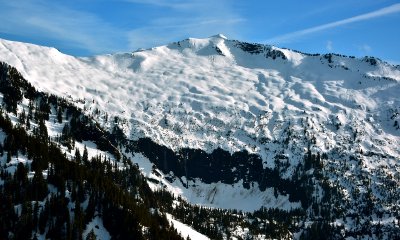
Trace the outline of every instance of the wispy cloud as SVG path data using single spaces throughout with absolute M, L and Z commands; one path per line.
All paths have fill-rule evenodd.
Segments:
M 372 51 L 372 47 L 367 44 L 363 44 L 359 46 L 358 45 L 358 49 L 364 54 L 367 54 Z
M 21 36 L 23 35 L 32 38 L 44 38 L 56 40 L 58 45 L 62 45 L 67 48 L 75 48 L 82 49 L 89 53 L 101 53 L 108 50 L 113 51 L 119 50 L 121 42 L 105 36 L 117 36 L 124 33 L 105 22 L 92 13 L 74 10 L 55 4 L 50 3 L 47 1 L 36 0 L 34 1 L 4 1 L 0 10 L 0 33 Z
M 310 34 L 341 26 L 353 23 L 367 20 L 395 13 L 400 12 L 400 4 L 393 4 L 393 5 L 383 8 L 364 14 L 333 22 L 313 27 L 293 32 L 289 33 L 266 40 L 264 42 L 269 43 L 275 44 L 289 42 L 300 37 Z
M 146 5 L 146 12 L 137 14 L 135 19 L 140 19 L 139 23 L 122 18 L 117 22 L 112 23 L 100 17 L 98 12 L 76 7 L 63 1 L 59 2 L 46 0 L 28 0 L 12 1 L 0 0 L 0 34 L 15 36 L 27 39 L 42 40 L 47 43 L 51 42 L 63 49 L 81 49 L 74 51 L 86 54 L 99 54 L 107 52 L 126 51 L 160 45 L 188 37 L 204 37 L 221 32 L 233 37 L 239 36 L 237 25 L 246 20 L 236 14 L 232 6 L 232 2 L 228 0 L 208 0 L 117 0 L 117 3 L 127 4 L 134 11 L 138 4 Z M 157 13 L 157 17 L 148 17 L 153 10 Z
M 191 0 L 186 1 L 182 0 L 125 0 L 123 1 L 134 3 L 147 5 L 151 5 L 159 7 L 165 7 L 175 9 L 191 9 L 195 7 L 201 7 L 203 1 Z
M 245 20 L 237 17 L 236 19 L 202 19 L 198 21 L 193 20 L 187 23 L 181 24 L 182 23 L 168 24 L 153 24 L 145 27 L 133 29 L 129 32 L 130 48 L 134 49 L 138 48 L 156 46 L 183 39 L 189 37 L 207 37 L 219 33 L 223 33 L 230 37 L 236 34 L 234 27 L 235 24 L 239 24 Z M 173 19 L 166 20 L 173 23 L 174 19 Z
M 333 49 L 333 42 L 329 40 L 328 42 L 327 40 L 326 48 L 328 51 L 332 51 Z
M 131 48 L 146 47 L 154 46 L 189 37 L 204 37 L 219 33 L 223 33 L 230 37 L 240 37 L 239 25 L 247 20 L 235 13 L 231 1 L 225 0 L 216 1 L 212 0 L 176 0 L 172 1 L 160 0 L 152 0 L 148 1 L 140 0 L 124 0 L 129 2 L 149 5 L 153 7 L 165 8 L 164 15 L 150 21 L 144 26 L 133 29 L 129 32 L 129 39 Z

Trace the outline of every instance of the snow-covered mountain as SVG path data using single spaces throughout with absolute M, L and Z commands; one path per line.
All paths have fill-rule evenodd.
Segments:
M 124 132 L 129 138 L 149 137 L 155 141 L 172 149 L 187 147 L 202 149 L 209 152 L 218 147 L 233 152 L 244 149 L 253 153 L 261 153 L 267 166 L 274 166 L 269 156 L 265 155 L 265 141 L 273 141 L 281 138 L 276 124 L 290 119 L 293 126 L 299 126 L 298 121 L 306 116 L 319 122 L 343 125 L 353 120 L 365 120 L 372 128 L 371 117 L 377 121 L 387 137 L 394 137 L 399 135 L 394 124 L 395 119 L 387 111 L 395 112 L 399 105 L 397 98 L 399 91 L 400 67 L 391 65 L 374 58 L 357 59 L 330 54 L 320 55 L 310 55 L 266 45 L 250 44 L 227 39 L 220 34 L 206 39 L 189 39 L 168 45 L 135 52 L 98 56 L 87 58 L 77 58 L 63 54 L 55 49 L 28 44 L 0 40 L 0 60 L 16 67 L 26 79 L 41 90 L 61 96 L 86 100 L 83 107 L 90 111 L 100 110 L 106 112 L 111 116 L 118 116 L 124 123 Z M 328 137 L 331 141 L 323 141 L 334 146 L 335 136 Z M 328 146 L 318 146 L 323 150 L 329 150 Z
M 0 40 L 0 61 L 16 67 L 29 82 L 40 90 L 63 97 L 73 102 L 91 116 L 103 127 L 111 131 L 120 130 L 131 143 L 120 146 L 139 166 L 149 179 L 150 186 L 154 189 L 164 188 L 185 198 L 192 203 L 215 207 L 253 211 L 263 207 L 289 210 L 302 208 L 311 211 L 297 191 L 303 175 L 310 175 L 314 185 L 310 198 L 323 206 L 327 186 L 334 188 L 342 199 L 343 219 L 357 212 L 357 205 L 364 205 L 367 194 L 376 204 L 376 210 L 388 215 L 372 219 L 377 224 L 399 221 L 388 213 L 399 212 L 399 202 L 395 199 L 399 194 L 400 170 L 400 68 L 373 57 L 356 58 L 334 54 L 308 54 L 272 46 L 230 40 L 221 34 L 203 39 L 189 39 L 154 48 L 132 52 L 81 58 L 66 55 L 55 49 L 30 44 Z M 334 223 L 345 228 L 354 228 L 354 224 L 338 218 Z M 324 177 L 315 179 L 314 175 L 318 171 Z

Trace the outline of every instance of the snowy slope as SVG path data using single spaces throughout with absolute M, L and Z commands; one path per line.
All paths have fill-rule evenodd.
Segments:
M 141 154 L 139 153 L 129 157 L 132 157 L 133 162 L 138 163 L 144 176 L 157 181 L 158 183 L 152 181 L 148 181 L 149 186 L 154 190 L 161 189 L 166 189 L 176 196 L 180 196 L 192 204 L 216 208 L 231 209 L 236 209 L 244 211 L 251 212 L 259 209 L 263 206 L 269 208 L 275 208 L 287 211 L 294 209 L 300 208 L 300 202 L 290 202 L 287 195 L 279 195 L 275 197 L 273 192 L 274 188 L 269 188 L 264 191 L 260 191 L 257 184 L 249 189 L 243 188 L 242 181 L 240 181 L 232 185 L 219 182 L 210 184 L 204 184 L 200 179 L 189 180 L 189 189 L 182 184 L 186 179 L 182 178 L 183 181 L 176 179 L 172 183 L 167 180 L 162 172 L 153 170 L 151 161 Z
M 333 64 L 328 64 L 325 58 L 318 56 L 310 56 L 284 49 L 272 48 L 282 52 L 287 59 L 278 58 L 274 60 L 261 54 L 251 54 L 238 47 L 238 42 L 228 40 L 218 35 L 207 39 L 189 39 L 184 41 L 139 52 L 99 56 L 88 58 L 77 58 L 60 53 L 56 49 L 2 40 L 0 44 L 0 60 L 6 62 L 20 70 L 27 79 L 44 91 L 67 97 L 86 99 L 86 107 L 93 109 L 97 108 L 127 120 L 126 134 L 133 137 L 148 136 L 172 148 L 187 146 L 209 150 L 219 146 L 231 151 L 245 148 L 250 151 L 259 151 L 257 144 L 252 138 L 262 136 L 272 139 L 276 138 L 272 124 L 287 115 L 298 115 L 304 111 L 326 120 L 342 111 L 354 110 L 357 117 L 365 118 L 364 110 L 380 113 L 381 106 L 396 106 L 396 95 L 399 91 L 400 71 L 396 68 L 380 61 L 376 67 L 363 60 L 333 56 Z M 389 77 L 394 80 L 379 79 L 379 77 Z M 221 140 L 228 132 L 230 137 Z
M 0 40 L 0 60 L 14 66 L 38 89 L 71 99 L 86 111 L 93 114 L 102 125 L 111 128 L 115 115 L 120 119 L 119 123 L 129 138 L 149 137 L 154 141 L 175 150 L 185 147 L 200 149 L 210 152 L 218 147 L 233 152 L 243 150 L 261 155 L 264 167 L 275 168 L 277 154 L 287 157 L 289 166 L 281 175 L 289 179 L 310 144 L 313 151 L 327 154 L 339 162 L 330 162 L 332 168 L 341 164 L 338 159 L 348 159 L 350 155 L 355 155 L 362 159 L 363 169 L 368 172 L 373 172 L 382 167 L 385 175 L 395 174 L 399 168 L 400 150 L 400 132 L 399 128 L 400 114 L 400 67 L 391 65 L 375 58 L 365 58 L 359 59 L 331 54 L 323 55 L 311 55 L 265 45 L 250 44 L 228 39 L 220 34 L 206 39 L 189 39 L 163 46 L 135 52 L 80 58 L 66 55 L 55 49 L 23 43 Z M 197 188 L 193 188 L 185 196 L 190 199 L 196 191 L 201 197 L 194 202 L 223 208 L 225 203 L 217 204 L 206 200 L 214 185 L 203 191 L 199 182 Z M 265 204 L 256 191 L 257 208 Z M 344 189 L 349 192 L 352 188 L 343 183 Z M 174 186 L 183 189 L 177 181 Z M 220 191 L 229 191 L 229 185 Z M 385 155 L 385 161 L 381 160 L 381 155 Z M 332 181 L 338 177 L 333 173 Z M 241 208 L 239 203 L 232 207 Z M 94 114 L 99 109 L 101 114 Z M 244 190 L 237 186 L 238 191 Z
M 176 220 L 175 220 L 171 214 L 167 214 L 167 218 L 173 226 L 183 238 L 191 237 L 190 238 L 190 239 L 203 240 L 207 240 L 210 239 L 206 236 L 196 231 L 192 228 L 191 227 Z

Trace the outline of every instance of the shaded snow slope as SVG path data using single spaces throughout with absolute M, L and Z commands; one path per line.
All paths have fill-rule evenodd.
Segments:
M 174 178 L 174 182 L 169 182 L 164 174 L 159 171 L 152 168 L 152 162 L 140 153 L 131 156 L 133 162 L 138 164 L 142 172 L 147 179 L 151 179 L 148 183 L 151 189 L 156 190 L 165 189 L 172 193 L 176 196 L 180 196 L 184 199 L 191 203 L 209 207 L 225 209 L 235 209 L 250 212 L 260 209 L 261 207 L 281 209 L 287 211 L 300 208 L 301 207 L 299 202 L 290 202 L 287 195 L 279 195 L 275 196 L 273 187 L 261 192 L 257 184 L 256 184 L 248 189 L 244 188 L 241 181 L 232 185 L 219 182 L 215 183 L 207 184 L 198 179 L 190 180 L 188 182 L 189 188 L 185 187 L 183 183 L 187 180 L 183 177 L 182 179 Z

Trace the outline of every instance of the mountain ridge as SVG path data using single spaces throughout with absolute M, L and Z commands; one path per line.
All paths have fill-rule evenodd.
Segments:
M 60 76 L 55 72 L 47 78 L 52 79 L 63 78 L 67 86 L 58 86 L 54 84 L 46 90 L 51 91 L 60 95 L 65 94 L 65 92 L 61 92 L 53 89 L 65 89 L 72 93 L 77 98 L 84 98 L 85 96 L 90 97 L 92 92 L 102 94 L 109 89 L 103 84 L 114 84 L 111 82 L 106 82 L 113 78 L 120 78 L 125 80 L 128 83 L 135 79 L 139 79 L 142 77 L 138 74 L 138 71 L 146 74 L 146 69 L 153 66 L 151 61 L 159 61 L 153 55 L 148 57 L 148 53 L 153 50 L 150 50 L 139 52 L 110 55 L 97 56 L 92 58 L 76 58 L 61 54 L 56 50 L 47 49 L 49 53 L 46 54 L 53 60 L 44 60 L 39 57 L 41 64 L 45 64 L 51 66 L 54 64 L 63 64 L 63 62 L 69 62 L 60 68 L 61 76 Z M 252 60 L 246 61 L 251 63 L 242 64 L 248 67 L 252 64 L 256 67 L 262 67 L 263 70 L 268 67 L 277 68 L 278 72 L 272 71 L 266 73 L 253 71 L 245 72 L 249 78 L 254 79 L 254 86 L 261 90 L 253 93 L 259 95 L 263 90 L 263 86 L 265 86 L 265 77 L 280 80 L 279 77 L 284 77 L 280 79 L 287 80 L 291 73 L 286 73 L 292 68 L 285 66 L 287 64 L 279 64 L 276 66 L 275 61 L 271 61 L 271 66 L 267 66 L 264 60 L 269 57 L 276 58 L 275 54 L 290 59 L 295 59 L 297 56 L 297 60 L 291 60 L 294 71 L 295 71 L 300 61 L 299 59 L 299 55 L 304 56 L 308 56 L 303 54 L 297 53 L 290 51 L 293 55 L 292 57 L 286 55 L 281 51 L 288 51 L 281 49 L 278 54 L 276 48 L 265 45 L 247 44 L 252 47 L 247 47 L 249 54 L 247 54 L 245 59 L 254 59 Z M 228 67 L 232 64 L 235 64 L 230 59 L 224 56 L 220 56 L 219 53 L 214 49 L 207 49 L 211 46 L 207 43 L 210 39 L 201 39 L 199 40 L 193 40 L 204 44 L 206 41 L 207 51 L 215 50 L 210 56 L 210 59 L 206 58 L 208 57 L 196 59 L 202 62 L 204 66 L 197 76 L 187 76 L 183 73 L 173 73 L 176 69 L 171 69 L 171 71 L 159 71 L 156 76 L 146 75 L 152 79 L 161 79 L 168 79 L 168 75 L 178 77 L 182 75 L 190 79 L 203 79 L 199 75 L 207 76 L 207 68 L 211 69 L 214 68 L 215 73 L 213 79 L 227 78 L 225 76 L 217 73 L 217 69 Z M 199 90 L 199 86 L 183 80 L 181 83 L 187 86 L 189 94 L 204 94 L 205 91 L 213 92 L 217 91 L 216 94 L 222 101 L 226 101 L 231 105 L 235 103 L 235 101 L 224 96 L 228 95 L 230 89 L 224 92 L 224 88 L 220 85 L 232 84 L 232 81 L 228 82 L 221 81 L 219 86 L 218 84 L 206 86 L 202 85 L 206 88 Z M 38 67 L 33 67 L 36 69 L 24 71 L 26 67 L 18 58 L 13 60 L 12 61 L 13 56 L 2 58 L 21 70 L 25 77 L 34 81 L 37 75 L 45 75 L 44 70 L 39 71 Z M 80 86 L 75 84 L 76 88 L 81 88 L 81 90 L 71 88 L 74 84 L 74 80 L 77 76 L 72 75 L 63 77 L 62 75 L 66 72 L 76 72 L 78 76 L 82 72 L 86 74 L 84 70 L 88 69 L 87 76 L 83 76 L 88 79 L 96 76 L 98 68 L 105 70 L 101 79 L 97 79 L 92 81 L 86 81 L 87 83 Z M 336 64 L 328 63 L 334 58 L 339 58 L 339 62 L 343 60 L 340 56 L 327 54 L 329 55 L 314 56 L 320 58 L 324 61 L 331 65 L 330 68 L 336 67 L 345 68 L 351 68 L 351 66 L 343 65 L 343 62 Z M 157 48 L 153 51 L 160 51 L 154 54 L 167 58 L 169 53 L 174 50 L 169 49 L 175 46 L 179 47 L 180 43 L 172 44 Z M 259 105 L 256 112 L 260 112 L 260 110 L 265 109 L 262 105 L 266 104 L 263 98 L 265 96 L 260 96 L 256 99 L 253 100 L 259 103 L 250 102 L 245 104 L 249 106 L 248 108 Z M 370 77 L 374 76 L 380 77 L 382 72 L 389 72 L 386 63 L 382 63 L 383 67 L 378 69 L 373 73 L 368 73 L 372 76 L 365 76 Z M 270 99 L 271 104 L 275 102 L 272 100 L 278 100 L 274 106 L 278 106 L 271 110 L 276 110 L 281 102 L 281 98 L 279 97 L 275 99 Z M 250 53 L 253 51 L 248 48 L 259 49 L 256 51 L 264 51 L 264 56 L 258 56 L 262 54 L 259 54 Z M 165 97 L 156 103 L 157 104 L 169 98 L 174 98 L 171 93 L 162 96 Z M 240 76 L 235 75 L 231 75 L 230 78 L 241 78 L 240 75 L 244 73 L 239 69 L 236 73 Z M 141 99 L 144 97 L 154 97 L 150 94 L 144 93 L 138 98 Z M 198 99 L 188 96 L 189 100 L 196 100 L 201 103 L 202 98 Z M 184 61 L 191 57 L 183 55 L 183 59 L 178 61 Z M 236 41 L 227 40 L 230 44 L 241 43 Z M 193 65 L 189 65 L 189 69 L 193 66 L 198 66 L 199 64 L 193 62 Z M 155 90 L 160 92 L 162 88 L 160 85 Z M 34 82 L 38 86 L 42 86 L 46 87 L 46 85 Z M 361 60 L 361 62 L 366 62 L 368 66 L 370 64 L 365 61 L 370 61 L 367 59 Z M 126 111 L 126 109 L 120 107 L 119 111 L 121 112 Z M 190 39 L 181 41 L 183 43 L 192 41 Z M 398 76 L 398 72 L 395 68 L 394 72 L 396 73 L 394 77 Z M 29 62 L 33 60 L 27 58 L 24 62 Z M 184 88 L 176 87 L 179 89 L 172 89 L 178 91 Z M 241 61 L 236 57 L 234 61 L 239 62 Z M 180 71 L 184 71 L 185 67 L 183 65 Z M 78 81 L 85 82 L 84 79 L 78 79 Z M 252 115 L 254 115 L 254 111 L 248 111 Z M 323 73 L 317 73 L 317 75 L 323 76 Z M 213 78 L 209 78 L 205 81 L 209 81 Z M 246 48 L 246 47 L 241 46 L 242 50 Z M 347 58 L 344 60 L 351 60 L 351 58 Z M 204 47 L 200 47 L 201 50 L 204 50 Z M 143 85 L 146 89 L 149 86 Z M 280 75 L 284 73 L 288 76 Z M 243 100 L 238 100 L 239 104 Z M 143 119 L 138 119 L 140 123 Z M 312 81 L 315 77 L 311 76 Z M 129 115 L 125 118 L 130 119 Z M 182 51 L 187 48 L 181 48 Z M 300 74 L 295 72 L 294 72 L 293 74 Z M 161 64 L 161 67 L 166 67 Z M 93 88 L 94 85 L 98 88 Z M 241 49 L 238 47 L 234 49 Z M 189 109 L 193 107 L 190 105 Z M 125 86 L 124 84 L 119 87 Z M 377 62 L 375 59 L 375 65 Z M 387 76 L 392 76 L 393 74 L 389 75 Z M 305 78 L 310 76 L 304 76 Z M 203 89 L 203 92 L 199 91 Z

